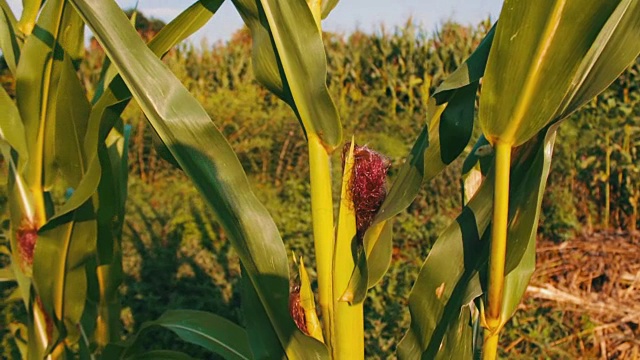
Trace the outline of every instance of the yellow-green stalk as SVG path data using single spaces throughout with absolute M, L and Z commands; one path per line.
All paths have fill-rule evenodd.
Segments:
M 492 360 L 496 358 L 499 335 L 502 320 L 500 315 L 502 307 L 507 239 L 507 233 L 509 202 L 509 188 L 511 145 L 507 143 L 497 142 L 495 146 L 495 177 L 494 200 L 490 257 L 487 302 L 487 309 L 485 313 L 485 335 L 483 347 L 483 360 Z
M 311 194 L 312 219 L 317 270 L 319 301 L 322 312 L 322 321 L 327 344 L 330 348 L 334 342 L 333 319 L 333 304 L 334 300 L 332 284 L 332 270 L 334 247 L 333 220 L 333 209 L 330 154 L 319 139 L 314 133 L 308 133 Z
M 347 302 L 338 300 L 349 284 L 350 277 L 355 266 L 354 257 L 352 253 L 352 242 L 357 241 L 356 214 L 349 190 L 349 185 L 353 174 L 354 158 L 354 141 L 352 140 L 349 152 L 345 159 L 341 196 L 334 261 L 334 270 L 333 283 L 335 299 L 334 307 L 335 315 L 335 337 L 336 343 L 333 344 L 332 353 L 334 359 L 346 359 L 355 360 L 364 359 L 364 326 L 363 303 L 351 305 Z

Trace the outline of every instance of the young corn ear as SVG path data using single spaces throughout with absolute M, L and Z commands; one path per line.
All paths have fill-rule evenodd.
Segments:
M 289 299 L 289 311 L 297 327 L 306 334 L 313 337 L 319 341 L 324 342 L 321 324 L 317 315 L 314 296 L 308 274 L 304 265 L 303 258 L 300 257 L 299 263 L 295 262 L 298 266 L 298 274 L 291 285 Z
M 387 172 L 390 166 L 390 161 L 385 157 L 379 153 L 372 150 L 366 146 L 359 146 L 355 143 L 353 153 L 354 159 L 353 172 L 348 189 L 356 214 L 356 218 L 357 236 L 361 241 L 372 222 L 374 217 L 380 208 L 387 194 L 386 183 Z M 352 144 L 349 142 L 344 145 L 342 156 L 344 169 L 344 160 Z
M 24 221 L 16 231 L 16 237 L 18 246 L 18 250 L 21 262 L 21 270 L 30 276 L 33 262 L 34 253 L 38 235 L 37 234 L 38 229 L 36 224 L 30 221 Z

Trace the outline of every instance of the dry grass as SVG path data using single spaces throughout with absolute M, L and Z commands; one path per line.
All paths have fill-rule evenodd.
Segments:
M 547 306 L 577 315 L 587 315 L 595 326 L 554 341 L 551 345 L 565 347 L 568 342 L 574 342 L 574 348 L 581 349 L 591 348 L 590 354 L 596 354 L 601 359 L 640 359 L 640 241 L 637 237 L 626 234 L 599 233 L 581 237 L 559 244 L 541 241 L 537 253 L 538 269 L 535 273 L 527 292 L 528 297 L 536 299 L 535 303 L 540 306 Z M 589 339 L 590 344 L 584 344 L 585 339 Z

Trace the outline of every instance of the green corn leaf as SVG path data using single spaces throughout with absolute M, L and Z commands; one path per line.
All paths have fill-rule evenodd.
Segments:
M 536 238 L 541 207 L 544 191 L 549 173 L 551 158 L 556 137 L 557 124 L 550 127 L 547 131 L 541 151 L 544 153 L 543 157 L 537 156 L 533 166 L 539 167 L 542 161 L 542 171 L 539 175 L 541 180 L 525 177 L 523 186 L 528 189 L 532 189 L 531 193 L 520 191 L 514 194 L 510 201 L 516 204 L 533 204 L 528 206 L 520 206 L 510 209 L 510 220 L 508 235 L 510 249 L 508 251 L 505 267 L 506 271 L 501 316 L 502 326 L 508 322 L 515 312 L 525 292 L 536 266 Z
M 4 0 L 0 0 L 0 48 L 2 51 L 4 58 L 11 73 L 15 75 L 17 65 L 20 55 L 20 50 L 21 44 L 16 34 L 16 21 L 10 9 Z
M 97 192 L 94 196 L 94 205 L 96 209 L 98 232 L 96 258 L 96 263 L 91 265 L 97 277 L 88 279 L 93 282 L 90 286 L 97 290 L 89 292 L 89 298 L 96 306 L 97 316 L 89 318 L 98 320 L 94 323 L 86 323 L 84 328 L 91 329 L 95 327 L 94 338 L 99 348 L 121 337 L 119 287 L 123 280 L 122 267 L 122 252 L 121 248 L 122 230 L 124 222 L 128 172 L 127 160 L 130 125 L 123 126 L 122 122 L 118 121 L 107 137 L 106 141 L 100 144 L 98 151 L 102 172 Z
M 4 88 L 0 88 L 0 106 L 3 110 L 3 115 L 0 119 L 0 139 L 5 142 L 17 153 L 18 161 L 17 168 L 18 172 L 23 168 L 28 158 L 28 155 L 24 127 L 17 107 Z M 8 151 L 5 155 L 9 155 Z
M 242 300 L 241 304 L 243 313 L 245 320 L 247 333 L 253 358 L 258 359 L 288 359 L 283 348 L 280 344 L 277 333 L 251 281 L 246 273 L 246 270 L 242 267 L 242 276 L 241 280 Z
M 323 0 L 321 3 L 321 18 L 323 19 L 327 18 L 330 13 L 337 5 L 339 1 L 340 0 Z
M 258 81 L 291 106 L 302 125 L 306 134 L 316 134 L 327 148 L 332 149 L 340 145 L 342 140 L 342 127 L 337 110 L 329 94 L 326 84 L 327 63 L 321 33 L 305 0 L 280 1 L 274 0 L 233 0 L 234 4 L 251 32 L 253 43 L 252 57 L 255 76 Z
M 0 107 L 5 111 L 0 120 L 0 153 L 9 164 L 8 175 L 7 193 L 9 209 L 10 224 L 23 224 L 26 219 L 34 219 L 34 213 L 32 200 L 20 171 L 28 159 L 26 141 L 24 134 L 24 128 L 17 107 L 4 88 L 0 88 Z M 21 297 L 25 305 L 28 306 L 31 286 L 30 271 L 19 251 L 10 252 L 8 248 L 1 246 L 0 253 L 11 256 L 11 265 L 13 276 L 18 284 L 17 292 Z M 12 250 L 19 248 L 16 232 L 20 226 L 13 225 L 8 233 Z
M 288 312 L 288 293 L 289 283 L 288 262 L 284 246 L 273 221 L 264 207 L 253 194 L 245 174 L 233 150 L 203 109 L 162 62 L 146 47 L 136 33 L 127 23 L 126 17 L 113 1 L 83 0 L 72 0 L 74 4 L 93 31 L 134 97 L 165 144 L 210 205 L 235 248 L 277 334 L 283 347 L 290 358 L 324 358 L 327 354 L 324 345 L 302 334 L 295 326 Z
M 506 0 L 497 27 L 493 48 L 490 53 L 480 102 L 479 121 L 485 135 L 492 144 L 498 141 L 515 146 L 524 143 L 561 114 L 575 110 L 575 106 L 604 89 L 638 54 L 638 44 L 632 45 L 628 52 L 620 49 L 621 43 L 607 43 L 617 24 L 625 24 L 614 38 L 619 42 L 639 36 L 623 34 L 638 28 L 638 7 L 635 1 L 597 1 L 563 0 L 549 1 L 542 4 L 512 0 Z M 614 60 L 611 69 L 607 69 L 610 58 L 602 58 L 597 74 L 589 75 L 594 63 L 608 45 L 606 55 L 624 55 L 621 60 Z M 573 107 L 569 107 L 576 85 L 579 89 L 586 75 L 595 84 L 584 88 Z
M 489 240 L 493 193 L 493 171 L 490 172 L 484 182 L 456 220 L 439 237 L 422 267 L 410 296 L 409 305 L 412 319 L 410 328 L 398 347 L 398 356 L 404 359 L 420 357 L 434 359 L 448 330 L 459 316 L 461 309 L 483 293 L 479 273 L 485 271 L 489 254 Z M 535 253 L 535 235 L 542 198 L 550 165 L 556 128 L 545 131 L 522 147 L 512 163 L 512 177 L 510 199 L 506 276 L 514 295 L 504 312 L 513 310 L 512 306 L 520 301 L 522 285 L 527 283 L 532 270 L 529 266 L 531 247 Z M 437 270 L 444 268 L 450 269 L 445 272 Z M 510 315 L 502 320 L 509 320 Z
M 201 0 L 194 3 L 182 12 L 161 29 L 148 44 L 149 48 L 159 57 L 164 56 L 172 47 L 181 42 L 198 30 L 208 22 L 217 11 L 225 0 Z M 117 71 L 112 71 L 107 74 L 107 69 L 111 68 L 109 60 L 105 58 L 105 62 L 97 90 L 92 102 L 95 103 L 102 95 L 104 91 L 104 87 L 112 83 L 117 74 Z M 128 93 L 125 86 L 122 93 Z
M 175 351 L 163 350 L 154 350 L 156 351 L 151 351 L 141 354 L 137 355 L 127 358 L 127 360 L 131 359 L 132 360 L 189 360 L 194 359 L 186 354 L 179 352 Z
M 8 20 L 13 28 L 15 28 L 17 24 L 17 20 L 12 10 L 6 0 L 0 0 L 0 7 L 6 14 Z
M 18 29 L 25 35 L 30 35 L 35 25 L 37 16 L 41 6 L 43 2 L 42 0 L 23 0 L 22 3 L 23 8 L 22 13 L 20 20 L 17 24 Z
M 55 135 L 55 109 L 59 77 L 63 66 L 64 53 L 74 53 L 83 41 L 83 23 L 71 5 L 61 0 L 51 0 L 46 3 L 41 13 L 34 31 L 26 40 L 22 50 L 22 56 L 16 70 L 16 95 L 18 108 L 24 125 L 29 155 L 29 161 L 26 168 L 25 179 L 29 185 L 33 187 L 48 186 L 53 182 L 56 172 L 54 161 Z
M 471 320 L 471 314 L 469 306 L 465 306 L 460 313 L 455 321 L 450 326 L 443 338 L 442 347 L 434 359 L 439 360 L 455 360 L 472 359 L 473 357 L 472 339 L 473 333 L 473 329 L 470 322 Z
M 632 0 L 625 0 L 620 2 L 601 30 L 582 62 L 572 82 L 571 88 L 563 102 L 564 106 L 560 107 L 561 111 L 556 114 L 556 118 L 563 119 L 607 88 L 640 54 L 640 3 Z
M 350 302 L 359 303 L 364 301 L 367 289 L 377 284 L 386 272 L 390 264 L 392 247 L 391 218 L 409 206 L 418 194 L 421 185 L 438 174 L 463 151 L 472 134 L 476 91 L 479 80 L 484 75 L 484 69 L 493 39 L 494 26 L 471 56 L 441 84 L 429 101 L 427 118 L 428 122 L 424 127 L 392 186 L 373 223 L 364 237 L 364 250 L 359 256 L 358 265 L 354 270 L 345 296 Z
M 34 256 L 34 263 L 33 282 L 44 305 L 46 310 L 65 325 L 68 340 L 74 342 L 78 340 L 80 336 L 77 325 L 80 321 L 84 308 L 87 295 L 87 280 L 85 266 L 88 260 L 94 253 L 97 234 L 97 227 L 95 219 L 95 212 L 90 202 L 76 210 L 45 225 L 39 233 Z
M 73 343 L 81 337 L 77 326 L 82 315 L 87 295 L 87 280 L 85 266 L 88 259 L 94 254 L 97 232 L 94 209 L 89 202 L 65 216 L 55 218 L 40 229 L 34 259 L 33 282 L 46 310 L 66 327 L 67 339 Z M 54 138 L 49 140 L 54 144 L 53 165 L 59 169 L 67 185 L 73 188 L 77 188 L 87 170 L 87 159 L 82 145 L 86 132 L 90 106 L 69 55 L 64 53 L 59 77 L 55 110 L 56 114 Z
M 197 345 L 222 356 L 227 359 L 242 360 L 252 359 L 247 335 L 244 329 L 232 322 L 214 314 L 202 311 L 188 310 L 171 310 L 164 313 L 161 317 L 154 321 L 144 323 L 127 349 L 122 353 L 121 358 L 128 359 L 140 359 L 138 339 L 142 339 L 142 334 L 153 328 L 161 327 L 170 330 L 184 341 Z
M 200 0 L 193 4 L 165 26 L 160 31 L 149 43 L 149 47 L 156 55 L 160 57 L 167 53 L 172 47 L 181 42 L 205 25 L 218 10 L 225 0 Z
M 69 56 L 65 54 L 65 58 L 58 85 L 58 95 L 55 109 L 56 115 L 53 161 L 68 185 L 73 188 L 77 187 L 87 169 L 88 161 L 83 143 L 87 130 L 88 120 L 91 107 L 86 97 L 82 86 Z
M 97 151 L 99 144 L 104 141 L 131 98 L 131 94 L 122 80 L 120 76 L 115 76 L 101 95 L 94 99 L 95 103 L 91 111 L 87 133 L 84 143 L 84 147 L 89 163 L 88 169 L 79 186 L 75 190 L 72 196 L 59 211 L 59 215 L 64 215 L 85 203 L 95 192 L 100 180 L 101 171 Z M 149 43 L 149 48 L 158 56 L 162 56 L 178 43 L 199 29 L 211 18 L 222 2 L 221 0 L 202 0 L 195 3 L 164 27 L 160 31 Z

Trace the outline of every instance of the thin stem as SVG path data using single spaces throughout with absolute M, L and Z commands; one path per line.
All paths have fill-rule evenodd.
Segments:
M 322 312 L 322 319 L 325 337 L 330 348 L 334 342 L 333 319 L 333 307 L 332 270 L 334 247 L 333 222 L 333 210 L 330 156 L 318 137 L 313 134 L 308 134 L 309 154 L 312 216 L 315 252 L 317 269 L 319 301 Z
M 485 330 L 485 334 L 484 339 L 482 357 L 483 355 L 483 360 L 493 360 L 497 358 L 497 350 L 498 346 L 499 334 L 496 333 L 492 335 L 490 330 Z
M 495 146 L 496 153 L 495 168 L 496 173 L 494 193 L 494 200 L 489 275 L 486 320 L 487 331 L 485 333 L 485 339 L 483 351 L 483 360 L 495 359 L 496 355 L 501 321 L 501 312 L 503 295 L 506 251 L 509 202 L 509 188 L 511 145 L 506 143 L 497 142 Z

